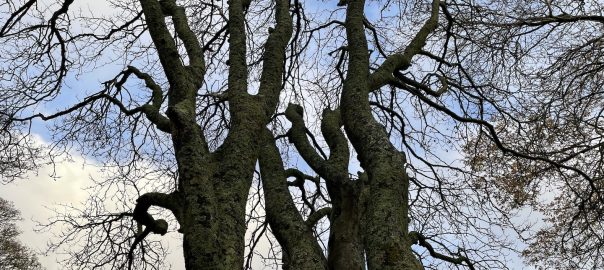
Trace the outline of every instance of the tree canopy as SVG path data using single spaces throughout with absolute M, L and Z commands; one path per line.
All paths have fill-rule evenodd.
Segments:
M 17 237 L 19 236 L 20 232 L 15 223 L 21 219 L 19 211 L 15 209 L 14 205 L 8 201 L 0 198 L 0 269 L 13 270 L 38 270 L 43 269 L 40 264 L 35 254 L 28 248 L 21 243 Z
M 69 209 L 47 223 L 63 230 L 52 248 L 64 248 L 70 256 L 65 263 L 72 269 L 165 269 L 165 249 L 157 235 L 182 234 L 185 269 L 250 269 L 254 260 L 285 269 L 510 269 L 506 257 L 521 252 L 527 262 L 540 267 L 604 268 L 603 251 L 602 133 L 599 125 L 602 115 L 602 3 L 595 1 L 514 0 L 510 1 L 423 0 L 259 1 L 244 0 L 210 1 L 168 0 L 88 1 L 9 0 L 0 5 L 0 71 L 0 173 L 10 182 L 45 162 L 51 163 L 74 150 L 101 165 L 106 173 L 83 208 Z M 544 216 L 526 222 L 519 220 L 532 210 Z M 271 248 L 260 255 L 260 243 L 269 243 Z M 35 143 L 39 132 L 49 144 Z

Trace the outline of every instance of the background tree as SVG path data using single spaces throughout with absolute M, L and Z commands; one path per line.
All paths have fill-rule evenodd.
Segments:
M 482 57 L 468 57 L 467 66 L 468 72 L 476 74 L 476 83 L 486 85 L 481 94 L 485 113 L 499 139 L 507 144 L 493 143 L 488 132 L 478 132 L 467 146 L 467 162 L 476 173 L 475 184 L 491 193 L 508 208 L 531 208 L 544 214 L 546 223 L 533 233 L 524 235 L 531 246 L 524 252 L 529 261 L 545 269 L 550 268 L 596 269 L 604 266 L 601 241 L 604 234 L 602 206 L 604 199 L 601 165 L 602 161 L 602 69 L 602 3 L 598 1 L 513 1 L 502 3 L 486 1 L 474 6 L 461 1 L 450 5 L 452 12 L 460 15 L 453 19 L 453 25 L 465 30 L 458 35 L 460 53 Z M 513 149 L 521 153 L 511 151 L 495 151 L 504 148 Z
M 0 198 L 0 268 L 10 270 L 34 270 L 43 269 L 34 253 L 20 242 L 17 238 L 20 233 L 15 223 L 21 219 L 19 211 L 15 209 L 12 203 Z
M 535 108 L 573 101 L 575 90 L 546 96 L 547 86 L 526 84 L 544 56 L 536 53 L 524 56 L 521 49 L 509 50 L 509 33 L 518 49 L 532 42 L 516 38 L 548 33 L 534 30 L 519 34 L 506 30 L 532 26 L 533 19 L 546 25 L 566 22 L 568 15 L 537 16 L 552 4 L 518 0 L 518 6 L 528 7 L 509 23 L 497 16 L 512 7 L 496 3 L 455 1 L 345 1 L 325 3 L 280 0 L 208 2 L 163 0 L 109 1 L 113 12 L 88 11 L 77 0 L 46 2 L 32 0 L 2 4 L 2 88 L 6 94 L 0 98 L 3 139 L 3 146 L 12 148 L 5 159 L 18 164 L 30 158 L 17 153 L 39 153 L 24 139 L 41 119 L 50 123 L 52 141 L 42 156 L 56 157 L 74 148 L 104 165 L 106 175 L 84 208 L 60 214 L 50 225 L 64 226 L 64 234 L 52 249 L 78 242 L 84 248 L 70 251 L 70 268 L 163 269 L 165 250 L 151 233 L 162 235 L 176 229 L 182 234 L 186 269 L 248 269 L 259 237 L 271 231 L 278 243 L 277 265 L 291 269 L 410 269 L 464 268 L 507 269 L 504 255 L 515 251 L 510 245 L 512 232 L 524 237 L 526 226 L 512 222 L 521 206 L 535 201 L 537 193 L 525 191 L 541 187 L 527 175 L 565 181 L 572 177 L 589 182 L 588 199 L 575 190 L 574 204 L 592 215 L 599 204 L 597 177 L 574 161 L 587 151 L 542 139 L 553 132 L 564 137 L 549 117 L 536 117 Z M 597 108 L 597 94 L 579 94 L 584 103 L 583 108 Z M 89 75 L 94 78 L 83 92 L 75 82 Z M 246 225 L 257 224 L 246 246 Z M 527 60 L 510 63 L 509 52 Z M 572 116 L 582 120 L 598 114 L 586 113 Z M 547 152 L 533 150 L 540 145 L 553 148 Z M 538 253 L 554 259 L 559 253 Z M 584 14 L 578 21 L 596 20 Z M 586 121 L 597 127 L 597 119 Z

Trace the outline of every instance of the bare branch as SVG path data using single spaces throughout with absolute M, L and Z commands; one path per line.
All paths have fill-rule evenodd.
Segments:
M 475 270 L 473 263 L 466 257 L 459 255 L 457 257 L 453 257 L 442 254 L 435 251 L 431 244 L 427 242 L 427 238 L 419 232 L 413 231 L 409 233 L 411 239 L 414 244 L 418 244 L 426 248 L 429 252 L 432 257 L 449 262 L 450 263 L 461 265 L 465 263 L 467 267 L 471 270 Z
M 324 207 L 326 208 L 322 208 L 314 212 L 307 218 L 306 223 L 307 226 L 311 227 L 315 226 L 317 222 L 321 219 L 326 216 L 328 216 L 331 214 L 332 210 L 330 207 Z
M 384 86 L 395 71 L 403 70 L 407 69 L 411 65 L 411 61 L 413 57 L 421 52 L 427 41 L 428 36 L 435 30 L 438 25 L 439 9 L 440 0 L 432 0 L 431 13 L 430 17 L 424 24 L 407 46 L 403 52 L 389 56 L 382 64 L 370 77 L 370 91 L 375 90 Z

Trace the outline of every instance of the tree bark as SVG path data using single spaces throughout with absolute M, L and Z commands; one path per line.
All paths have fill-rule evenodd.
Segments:
M 370 91 L 369 70 L 369 59 L 367 43 L 363 22 L 364 18 L 363 10 L 365 5 L 363 0 L 350 0 L 347 7 L 346 28 L 349 56 L 349 68 L 344 84 L 341 101 L 342 114 L 345 130 L 357 152 L 362 166 L 366 171 L 368 179 L 368 194 L 364 213 L 362 231 L 367 254 L 367 264 L 370 269 L 424 269 L 411 250 L 411 241 L 408 235 L 408 195 L 409 181 L 405 169 L 405 157 L 391 143 L 383 127 L 373 118 L 368 95 Z
M 328 251 L 328 261 L 329 269 L 336 270 L 343 270 L 347 269 L 356 270 L 360 270 L 365 269 L 364 249 L 361 236 L 360 225 L 361 206 L 359 197 L 360 193 L 357 183 L 353 182 L 347 182 L 341 188 L 341 196 L 335 200 L 332 196 L 333 209 L 330 218 L 330 233 Z
M 328 249 L 328 261 L 329 269 L 365 269 L 364 251 L 360 231 L 360 217 L 361 211 L 360 196 L 363 183 L 349 179 L 348 168 L 350 152 L 348 146 L 348 141 L 341 130 L 342 122 L 339 109 L 333 110 L 327 109 L 323 112 L 321 122 L 321 130 L 330 150 L 330 155 L 328 159 L 321 157 L 311 145 L 306 136 L 306 129 L 303 119 L 303 107 L 296 105 L 290 104 L 286 111 L 286 117 L 292 122 L 292 127 L 289 132 L 289 138 L 303 158 L 315 172 L 325 179 L 327 188 L 332 204 L 332 210 L 329 217 L 330 221 L 330 233 Z
M 225 95 L 231 110 L 231 127 L 223 144 L 214 153 L 209 150 L 204 134 L 196 120 L 196 105 L 197 91 L 202 85 L 205 72 L 204 52 L 189 26 L 183 7 L 178 6 L 175 0 L 140 0 L 151 37 L 157 49 L 160 60 L 169 83 L 167 119 L 162 119 L 161 125 L 156 125 L 171 134 L 178 167 L 179 177 L 176 195 L 181 203 L 179 209 L 170 209 L 177 215 L 184 237 L 183 244 L 186 270 L 209 269 L 240 269 L 243 265 L 246 227 L 245 218 L 246 203 L 261 145 L 258 135 L 262 133 L 277 105 L 280 91 L 286 47 L 291 36 L 292 29 L 288 1 L 277 0 L 276 9 L 277 30 L 270 34 L 266 44 L 266 51 L 259 95 L 254 96 L 247 93 L 246 33 L 245 29 L 244 0 L 229 0 L 229 60 L 228 89 Z M 185 48 L 190 64 L 184 65 L 173 37 L 165 22 L 166 16 L 172 19 L 175 31 Z M 161 91 L 157 100 L 154 92 L 154 102 L 161 99 Z M 159 104 L 154 109 L 159 109 Z
M 284 268 L 305 270 L 316 269 L 328 269 L 326 260 L 322 250 L 312 232 L 312 224 L 305 223 L 294 203 L 290 195 L 282 160 L 279 151 L 275 144 L 273 136 L 269 130 L 265 130 L 262 136 L 264 140 L 263 154 L 259 158 L 262 182 L 265 193 L 267 220 L 282 249 L 283 254 Z

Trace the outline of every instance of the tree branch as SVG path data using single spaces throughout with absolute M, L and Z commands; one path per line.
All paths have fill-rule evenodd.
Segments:
M 240 95 L 247 96 L 247 84 L 248 74 L 246 60 L 246 42 L 245 19 L 242 0 L 230 0 L 228 4 L 229 20 L 228 24 L 229 32 L 229 44 L 228 63 L 229 67 L 228 80 L 228 90 L 234 97 Z M 234 98 L 233 101 L 238 103 L 238 98 Z
M 191 79 L 195 78 L 197 87 L 200 87 L 203 80 L 203 76 L 205 72 L 205 67 L 204 52 L 195 33 L 190 28 L 187 20 L 187 16 L 183 7 L 177 5 L 175 0 L 164 0 L 160 2 L 163 12 L 170 15 L 174 24 L 175 31 L 180 39 L 183 43 L 189 59 L 189 70 L 192 74 Z
M 323 177 L 331 181 L 339 182 L 348 178 L 348 168 L 350 156 L 350 150 L 348 145 L 348 141 L 341 128 L 343 124 L 341 117 L 339 108 L 334 110 L 327 108 L 322 112 L 321 127 L 321 131 L 330 150 L 330 154 L 326 164 L 326 171 Z
M 140 196 L 137 200 L 137 202 L 132 214 L 133 218 L 137 223 L 139 227 L 138 232 L 134 241 L 129 250 L 128 257 L 128 269 L 132 269 L 133 253 L 137 245 L 144 240 L 144 238 L 152 232 L 155 234 L 166 235 L 168 228 L 168 223 L 163 219 L 156 220 L 148 213 L 148 209 L 152 206 L 158 206 L 172 211 L 179 222 L 181 221 L 180 206 L 177 201 L 176 193 L 167 194 L 155 192 L 150 193 L 146 193 Z M 142 225 L 146 226 L 143 232 L 140 231 Z
M 164 98 L 163 92 L 161 88 L 153 79 L 149 74 L 142 72 L 136 68 L 132 66 L 128 66 L 126 70 L 123 73 L 122 79 L 115 84 L 116 88 L 121 89 L 122 86 L 132 73 L 140 79 L 144 81 L 147 87 L 152 90 L 152 96 L 151 103 L 141 106 L 141 111 L 146 115 L 147 119 L 151 121 L 158 129 L 165 132 L 170 133 L 170 119 L 160 114 L 160 109 L 163 102 Z
M 418 98 L 423 102 L 435 109 L 448 115 L 455 120 L 465 123 L 472 123 L 480 125 L 486 128 L 497 148 L 506 153 L 522 158 L 530 160 L 541 161 L 551 165 L 556 168 L 572 171 L 578 174 L 588 181 L 592 190 L 599 192 L 600 188 L 596 187 L 595 182 L 589 175 L 580 169 L 572 166 L 564 165 L 564 162 L 568 161 L 568 159 L 564 159 L 557 161 L 552 160 L 546 157 L 535 156 L 517 151 L 504 145 L 497 134 L 494 126 L 489 122 L 479 119 L 461 116 L 451 110 L 445 106 L 437 103 L 426 96 L 417 88 L 403 83 L 399 83 L 395 86 L 398 88 L 404 89 Z
M 263 99 L 264 108 L 268 119 L 274 112 L 279 100 L 279 94 L 282 88 L 282 82 L 284 77 L 285 59 L 285 51 L 293 32 L 292 22 L 292 18 L 289 12 L 290 0 L 276 0 L 275 14 L 276 24 L 274 31 L 269 28 L 269 36 L 264 47 L 262 74 L 260 80 L 259 96 Z
M 161 130 L 170 134 L 170 120 L 166 118 L 159 113 L 159 106 L 154 103 L 152 104 L 147 104 L 131 109 L 127 108 L 121 101 L 113 96 L 109 95 L 103 91 L 85 98 L 83 101 L 76 104 L 71 107 L 49 115 L 39 113 L 21 118 L 10 115 L 0 111 L 0 115 L 6 115 L 9 119 L 7 126 L 11 121 L 22 122 L 29 121 L 37 118 L 46 121 L 52 120 L 69 114 L 86 106 L 90 105 L 99 100 L 104 99 L 117 106 L 120 111 L 121 112 L 128 116 L 143 112 L 150 121 L 154 124 Z
M 457 257 L 453 257 L 442 254 L 435 251 L 431 244 L 427 242 L 427 238 L 419 232 L 413 231 L 408 233 L 411 239 L 413 244 L 418 244 L 426 248 L 429 252 L 432 257 L 449 262 L 455 264 L 462 265 L 464 262 L 470 270 L 475 270 L 472 262 L 466 257 L 459 255 Z
M 314 171 L 320 174 L 324 172 L 324 165 L 325 159 L 318 154 L 314 147 L 311 146 L 306 134 L 306 129 L 303 118 L 303 109 L 300 105 L 292 104 L 290 102 L 285 112 L 286 117 L 292 124 L 292 126 L 288 133 L 289 141 L 294 144 L 299 153 Z
M 20 22 L 30 8 L 34 6 L 37 2 L 37 0 L 30 0 L 26 2 L 20 7 L 12 13 L 8 17 L 0 30 L 0 37 L 2 37 L 6 35 L 18 22 Z
M 171 194 L 167 194 L 154 192 L 152 193 L 147 193 L 140 196 L 137 200 L 137 202 L 133 212 L 133 217 L 136 222 L 149 228 L 153 233 L 158 234 L 164 235 L 167 231 L 167 224 L 165 220 L 156 220 L 148 213 L 148 209 L 152 206 L 157 206 L 177 212 L 175 206 L 177 205 L 173 202 L 173 198 Z
M 410 67 L 412 58 L 421 52 L 427 41 L 427 37 L 435 30 L 438 25 L 439 9 L 440 0 L 432 0 L 432 8 L 430 17 L 421 28 L 402 53 L 399 53 L 389 56 L 375 72 L 370 77 L 370 91 L 376 90 L 387 84 L 394 72 L 398 70 L 404 70 Z
M 275 236 L 286 253 L 292 255 L 288 257 L 296 261 L 291 261 L 292 269 L 317 269 L 319 261 L 326 268 L 326 260 L 321 249 L 312 233 L 312 231 L 306 224 L 294 203 L 290 194 L 286 180 L 286 173 L 283 168 L 283 162 L 271 132 L 266 128 L 262 130 L 261 139 L 263 143 L 261 150 L 263 154 L 259 156 L 259 161 L 262 184 L 265 191 L 265 199 L 266 203 L 267 219 Z M 290 173 L 295 173 L 295 170 L 289 170 Z
M 294 177 L 296 180 L 292 182 L 288 182 L 289 187 L 290 186 L 299 186 L 304 184 L 305 180 L 309 180 L 315 183 L 319 181 L 319 177 L 315 177 L 305 174 L 299 170 L 294 168 L 290 168 L 286 170 L 285 169 L 285 173 L 286 177 Z
M 322 208 L 310 214 L 306 221 L 306 225 L 309 227 L 311 227 L 315 226 L 318 221 L 324 217 L 330 215 L 332 211 L 332 208 L 328 207 L 324 207 L 326 208 Z
M 412 86 L 422 90 L 431 96 L 435 97 L 439 97 L 443 94 L 448 90 L 448 84 L 447 80 L 444 76 L 437 74 L 438 79 L 442 86 L 437 90 L 432 89 L 428 86 L 422 83 L 420 83 L 403 75 L 400 71 L 395 71 L 394 74 L 393 80 L 397 79 L 404 83 Z
M 562 14 L 553 16 L 539 17 L 517 18 L 516 21 L 508 23 L 503 23 L 483 24 L 489 26 L 541 26 L 549 24 L 556 24 L 578 22 L 584 21 L 591 22 L 595 22 L 604 24 L 604 16 L 592 15 L 575 16 L 568 14 Z
M 152 39 L 157 49 L 160 61 L 170 84 L 174 88 L 183 88 L 183 78 L 186 82 L 188 80 L 184 77 L 187 72 L 184 72 L 177 46 L 165 22 L 165 15 L 160 4 L 157 0 L 141 0 L 140 2 L 144 13 L 146 22 Z

